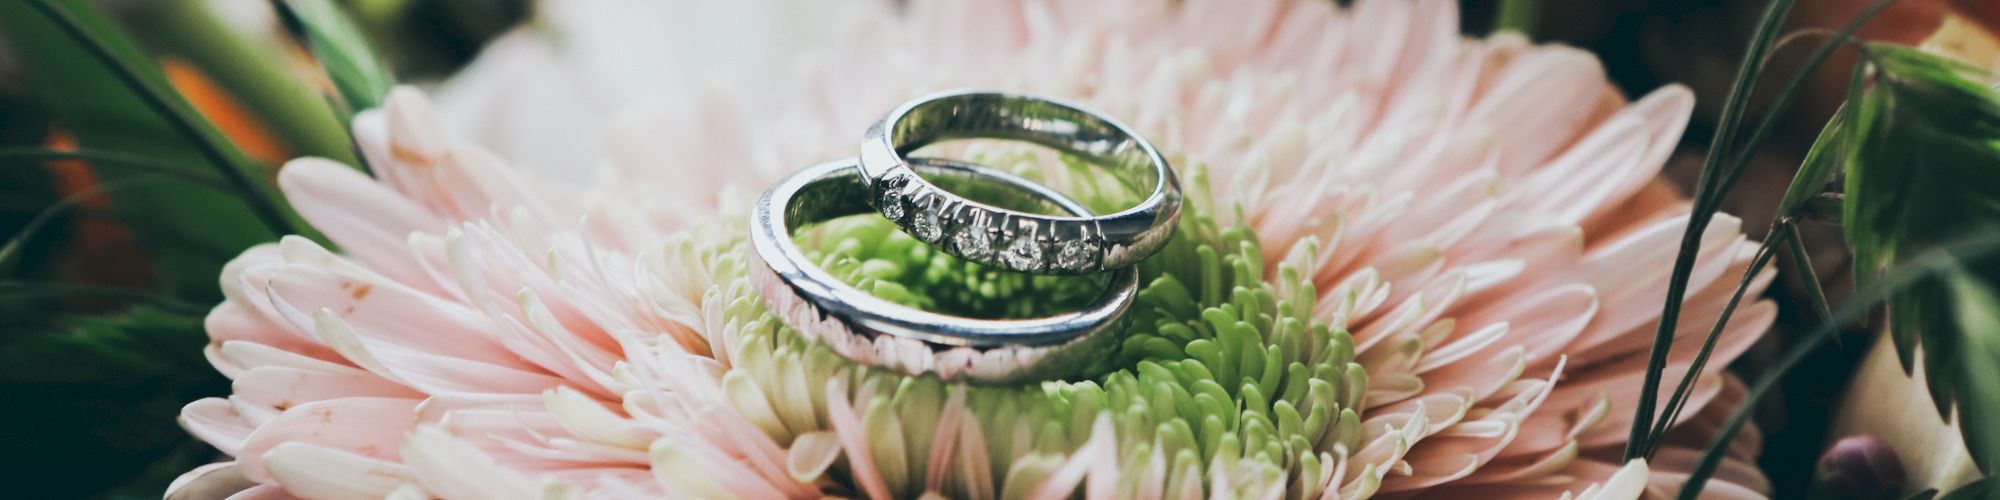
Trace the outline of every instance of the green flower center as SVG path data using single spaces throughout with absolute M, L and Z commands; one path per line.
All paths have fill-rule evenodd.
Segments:
M 843 380 L 853 392 L 876 468 L 896 497 L 922 494 L 932 441 L 957 436 L 933 436 L 950 392 L 966 391 L 967 425 L 977 425 L 985 443 L 990 483 L 971 482 L 963 464 L 950 472 L 948 496 L 966 496 L 973 488 L 1007 497 L 1027 494 L 1089 438 L 1094 420 L 1109 416 L 1123 470 L 1120 491 L 1131 495 L 1151 480 L 1171 495 L 1186 487 L 1203 487 L 1218 466 L 1241 494 L 1255 488 L 1286 487 L 1293 495 L 1316 495 L 1325 471 L 1361 446 L 1360 406 L 1368 384 L 1350 336 L 1311 317 L 1318 295 L 1305 273 L 1315 244 L 1303 241 L 1267 281 L 1260 242 L 1247 227 L 1218 230 L 1206 202 L 1206 178 L 1197 167 L 1185 179 L 1191 188 L 1177 235 L 1164 250 L 1140 264 L 1142 283 L 1117 354 L 1101 361 L 1086 379 L 1001 386 L 945 384 L 932 377 L 909 377 L 859 366 L 800 337 L 765 311 L 739 271 L 710 291 L 710 298 L 726 299 L 739 341 L 730 350 L 733 366 L 725 381 L 733 403 L 782 445 L 807 432 L 831 430 L 824 390 L 829 380 Z M 1033 276 L 971 264 L 933 250 L 875 217 L 856 217 L 802 230 L 797 239 L 820 264 L 862 289 L 900 304 L 980 318 L 1032 317 L 1079 308 L 1102 291 L 1102 278 Z M 1128 206 L 1133 197 L 1087 187 L 1077 199 L 1094 208 Z M 824 475 L 850 492 L 859 491 L 844 460 Z M 1372 491 L 1382 471 L 1354 463 L 1362 496 Z M 740 237 L 724 250 L 711 255 L 741 255 Z M 1153 463 L 1165 464 L 1163 476 L 1143 473 Z

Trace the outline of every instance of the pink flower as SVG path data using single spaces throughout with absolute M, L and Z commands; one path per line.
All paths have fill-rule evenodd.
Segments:
M 294 160 L 280 177 L 286 195 L 341 251 L 296 238 L 246 251 L 222 276 L 227 300 L 209 316 L 211 361 L 236 381 L 233 395 L 189 404 L 183 424 L 237 460 L 188 473 L 179 490 L 248 479 L 244 496 L 502 498 L 536 496 L 810 497 L 826 493 L 873 496 L 1203 496 L 1623 496 L 1672 493 L 1743 387 L 1722 370 L 1773 322 L 1775 306 L 1761 301 L 1740 308 L 1669 442 L 1647 463 L 1618 460 L 1687 206 L 1656 174 L 1683 129 L 1694 97 L 1676 86 L 1627 102 L 1588 53 L 1513 38 L 1461 39 L 1450 1 L 1365 1 L 1345 12 L 1328 2 L 1128 1 L 915 2 L 900 14 L 887 4 L 854 5 L 844 35 L 778 95 L 713 95 L 695 112 L 633 113 L 616 120 L 595 190 L 581 196 L 516 177 L 501 158 L 447 134 L 420 93 L 401 89 L 354 124 L 376 178 L 317 159 Z M 867 371 L 803 342 L 764 312 L 743 272 L 743 202 L 787 171 L 851 154 L 863 126 L 906 97 L 955 87 L 997 88 L 1078 100 L 1140 129 L 1206 191 L 1190 194 L 1201 215 L 1255 230 L 1247 292 L 1311 303 L 1310 363 L 1343 373 L 1280 373 L 1286 388 L 1216 413 L 1215 433 L 1171 404 L 1177 385 L 1138 385 L 1195 363 L 1193 349 L 1095 380 L 1010 389 L 952 386 Z M 1709 226 L 1690 290 L 1679 345 L 1696 346 L 1755 249 L 1726 215 Z M 1706 495 L 1755 498 L 1768 488 L 1752 463 L 1759 439 L 1746 431 Z M 1004 149 L 972 148 L 982 161 L 1030 161 Z M 1247 400 L 1224 377 L 1210 401 Z M 1327 410 L 1319 433 L 1298 430 L 1314 407 Z M 1677 350 L 1668 381 L 1687 371 L 1693 349 Z M 1314 435 L 1254 448 L 1263 435 Z M 759 113 L 737 112 L 736 99 L 757 100 Z M 1307 381 L 1347 381 L 1307 391 Z

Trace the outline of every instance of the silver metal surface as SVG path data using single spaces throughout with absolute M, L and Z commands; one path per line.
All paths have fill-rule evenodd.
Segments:
M 1172 167 L 1151 145 L 1128 128 L 1104 116 L 1063 103 L 1035 97 L 991 92 L 948 92 L 915 99 L 893 111 L 866 132 L 858 161 L 869 189 L 863 199 L 906 232 L 949 253 L 969 260 L 1037 274 L 1081 274 L 1130 266 L 1159 250 L 1173 235 L 1183 197 Z M 1049 216 L 993 207 L 942 189 L 914 171 L 905 155 L 927 145 L 949 140 L 982 138 L 1024 141 L 1075 155 L 1107 171 L 1145 198 L 1138 205 L 1103 216 Z
M 854 361 L 914 375 L 933 374 L 948 381 L 1005 382 L 1058 378 L 1073 375 L 1115 347 L 1114 327 L 1137 293 L 1137 271 L 1130 265 L 1111 271 L 1106 291 L 1081 310 L 1035 319 L 977 319 L 926 311 L 884 300 L 850 285 L 812 263 L 792 239 L 794 228 L 871 210 L 864 195 L 869 193 L 856 162 L 851 159 L 814 166 L 787 178 L 765 192 L 752 213 L 752 276 L 768 306 L 789 326 Z M 1031 181 L 1004 172 L 967 163 L 915 157 L 905 167 L 948 184 L 1004 189 L 1077 215 L 1090 215 L 1088 209 L 1059 193 Z

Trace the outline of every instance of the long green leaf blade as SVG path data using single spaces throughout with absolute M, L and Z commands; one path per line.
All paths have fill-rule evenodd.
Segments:
M 1957 404 L 1959 422 L 1968 450 L 1981 450 L 1972 454 L 1976 462 L 1981 460 L 1982 472 L 1989 476 L 2000 475 L 2000 467 L 1996 467 L 1994 453 L 2000 450 L 2000 299 L 1989 284 L 1972 277 L 1971 272 L 1949 276 L 1946 281 L 1952 296 L 1958 330 L 1970 333 L 1964 340 L 1962 369 L 1954 374 L 1934 374 L 1938 376 L 1958 376 L 1963 393 Z
M 1837 48 L 1851 42 L 1853 33 L 1885 9 L 1894 0 L 1876 0 L 1873 4 L 1821 43 L 1781 89 L 1762 122 L 1741 145 L 1735 160 L 1716 171 L 1705 169 L 1697 194 L 1696 207 L 1690 216 L 1699 221 L 1710 220 L 1719 207 L 1720 200 L 1727 195 L 1744 172 L 1754 152 L 1780 121 L 1809 75 L 1813 74 Z M 1715 320 L 1692 365 L 1667 401 L 1661 418 L 1655 421 L 1641 449 L 1649 458 L 1683 409 L 1711 354 L 1717 341 L 1751 282 L 1775 254 L 1777 245 L 1785 243 L 1797 244 L 1795 217 L 1800 205 L 1786 206 L 1781 202 L 1781 210 L 1775 214 L 1766 240 L 1759 248 L 1756 260 L 1744 275 L 1728 304 Z M 1823 190 L 1835 166 L 1830 153 L 1820 149 L 1820 159 L 1809 158 L 1788 189 L 1787 197 L 1798 195 L 1808 201 Z M 1728 146 L 1711 147 L 1706 162 L 1712 167 L 1731 153 Z M 1682 261 L 1691 262 L 1694 257 L 1690 253 L 1696 232 L 1684 235 Z M 1678 312 L 1679 291 L 1672 291 L 1668 310 Z M 1733 93 L 1730 108 L 1739 113 L 1743 111 L 1743 102 Z M 1757 77 L 1757 72 L 1748 72 L 1738 76 L 1753 82 Z M 1674 326 L 1674 320 L 1663 318 L 1661 327 Z M 1655 357 L 1666 350 L 1656 344 Z M 1746 64 L 1759 58 L 1746 56 Z M 1816 281 L 1808 279 L 1808 285 L 1816 287 Z M 1822 291 L 1814 290 L 1809 295 L 1820 295 Z M 1686 275 L 1676 274 L 1675 279 L 1683 279 Z
M 1625 460 L 1643 457 L 1649 446 L 1647 440 L 1656 417 L 1658 394 L 1672 347 L 1683 300 L 1700 244 L 1700 236 L 1705 230 L 1723 194 L 1723 161 L 1731 150 L 1752 90 L 1780 26 L 1793 4 L 1793 0 L 1773 0 L 1767 8 L 1752 39 L 1731 90 L 1697 183 L 1689 223 L 1684 232 L 1649 355 L 1647 367 L 1624 452 Z

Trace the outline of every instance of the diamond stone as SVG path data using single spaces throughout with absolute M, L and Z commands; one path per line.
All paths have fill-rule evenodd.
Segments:
M 880 211 L 887 218 L 893 220 L 900 220 L 904 214 L 904 208 L 902 204 L 902 197 L 896 188 L 890 188 L 885 190 L 880 194 L 879 201 Z
M 983 261 L 990 258 L 993 252 L 991 237 L 983 226 L 969 225 L 960 230 L 953 238 L 953 242 L 958 251 L 959 255 L 970 260 Z
M 1063 241 L 1056 256 L 1054 265 L 1060 269 L 1075 271 L 1083 271 L 1092 265 L 1098 252 L 1098 245 L 1093 241 L 1085 239 Z
M 940 222 L 939 210 L 935 208 L 920 209 L 915 218 L 912 228 L 914 233 L 919 239 L 928 243 L 938 242 L 943 232 L 943 228 Z
M 1010 243 L 1002 257 L 1005 263 L 1013 269 L 1023 271 L 1031 271 L 1040 267 L 1043 259 L 1042 248 L 1031 235 L 1023 235 Z

